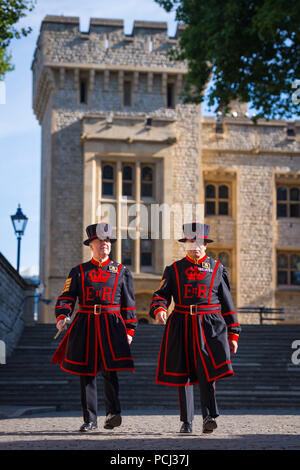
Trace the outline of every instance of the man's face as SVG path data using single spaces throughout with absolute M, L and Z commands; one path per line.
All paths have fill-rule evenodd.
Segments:
M 198 259 L 198 258 L 202 258 L 205 254 L 207 246 L 207 243 L 204 242 L 199 240 L 193 240 L 185 242 L 185 248 L 187 251 L 187 253 L 190 257 Z
M 111 243 L 108 238 L 104 240 L 96 239 L 89 244 L 93 257 L 97 259 L 101 259 L 107 257 L 109 254 L 111 250 Z

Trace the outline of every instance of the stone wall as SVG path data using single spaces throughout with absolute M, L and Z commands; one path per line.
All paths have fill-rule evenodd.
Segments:
M 33 285 L 26 282 L 17 272 L 4 257 L 0 252 L 0 340 L 4 342 L 6 350 L 6 356 L 9 357 L 16 346 L 22 333 L 25 323 L 30 322 L 30 311 L 33 319 L 33 298 L 34 290 Z
M 299 122 L 295 126 L 298 133 L 294 140 L 288 139 L 286 131 L 289 123 L 282 121 L 259 121 L 256 126 L 248 119 L 225 119 L 223 135 L 217 136 L 214 130 L 215 123 L 212 118 L 202 118 L 202 150 L 205 175 L 210 174 L 217 179 L 228 178 L 228 174 L 232 174 L 231 183 L 235 190 L 235 208 L 232 215 L 232 224 L 228 225 L 228 217 L 211 217 L 207 219 L 212 221 L 212 239 L 216 235 L 217 244 L 222 246 L 227 238 L 236 252 L 237 266 L 237 275 L 233 282 L 237 289 L 237 303 L 239 307 L 248 306 L 285 307 L 286 311 L 286 321 L 300 322 L 299 300 L 300 296 L 300 287 L 293 286 L 282 291 L 277 285 L 276 252 L 278 248 L 300 250 L 300 219 L 276 219 L 276 182 L 282 178 L 289 178 L 299 185 L 300 179 L 300 161 Z M 252 317 L 244 318 L 240 320 L 252 323 Z

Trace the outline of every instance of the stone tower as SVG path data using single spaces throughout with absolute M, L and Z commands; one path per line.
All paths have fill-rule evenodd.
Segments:
M 86 226 L 111 216 L 103 213 L 104 208 L 112 208 L 116 218 L 112 222 L 118 239 L 113 252 L 114 259 L 127 265 L 133 273 L 138 315 L 147 317 L 151 294 L 159 284 L 163 267 L 185 254 L 176 239 L 181 235 L 182 218 L 200 208 L 200 213 L 211 226 L 210 236 L 216 241 L 209 248 L 210 254 L 226 265 L 230 275 L 233 296 L 238 307 L 251 306 L 285 307 L 287 321 L 299 321 L 300 265 L 300 121 L 260 120 L 256 125 L 248 118 L 245 104 L 234 103 L 232 115 L 222 118 L 201 116 L 198 106 L 182 104 L 180 97 L 187 71 L 186 64 L 170 61 L 167 51 L 176 46 L 182 25 L 178 26 L 175 37 L 168 37 L 166 23 L 135 21 L 131 35 L 125 35 L 122 20 L 91 19 L 88 33 L 80 33 L 78 17 L 46 16 L 42 23 L 33 61 L 33 107 L 42 129 L 42 166 L 40 266 L 40 277 L 45 286 L 44 296 L 53 300 L 41 313 L 41 321 L 54 321 L 53 307 L 71 267 L 90 258 L 89 249 L 82 245 Z M 169 214 L 170 232 L 166 223 L 161 224 L 159 235 L 152 233 L 152 221 L 147 225 L 152 207 L 164 207 Z M 251 316 L 239 320 L 252 322 L 258 320 Z M 145 216 L 141 224 L 138 216 L 143 212 Z M 129 232 L 131 237 L 122 239 Z
M 194 203 L 199 192 L 197 188 L 200 174 L 199 111 L 196 106 L 179 104 L 186 71 L 185 64 L 171 62 L 166 52 L 177 43 L 180 25 L 174 38 L 168 37 L 167 23 L 135 21 L 131 35 L 125 35 L 122 20 L 91 19 L 88 33 L 79 32 L 79 18 L 59 16 L 46 16 L 42 23 L 32 66 L 33 74 L 33 107 L 42 129 L 42 177 L 40 264 L 40 277 L 45 286 L 45 295 L 53 300 L 52 304 L 44 309 L 41 319 L 53 322 L 53 304 L 71 267 L 89 259 L 89 249 L 82 245 L 86 226 L 99 221 L 99 206 L 110 203 L 116 210 L 116 233 L 118 238 L 113 255 L 116 261 L 125 263 L 132 270 L 140 315 L 147 314 L 150 298 L 160 279 L 163 267 L 179 255 L 180 246 L 167 240 L 147 240 L 146 228 L 143 232 L 145 239 L 122 240 L 120 236 L 130 223 L 130 216 L 124 220 L 122 202 L 125 196 L 133 212 L 142 205 L 150 210 L 150 205 Z

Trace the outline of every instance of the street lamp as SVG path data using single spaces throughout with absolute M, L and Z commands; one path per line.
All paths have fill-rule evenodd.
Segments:
M 17 261 L 17 272 L 19 272 L 20 258 L 20 250 L 21 238 L 24 234 L 28 219 L 23 213 L 19 203 L 16 214 L 11 216 L 11 218 L 15 233 L 17 237 L 18 242 Z

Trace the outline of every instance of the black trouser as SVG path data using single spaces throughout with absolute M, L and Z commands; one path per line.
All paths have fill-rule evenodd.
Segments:
M 197 373 L 198 377 L 200 393 L 200 400 L 203 419 L 204 417 L 209 416 L 215 418 L 219 416 L 215 393 L 215 381 L 211 382 L 207 381 L 203 368 L 201 360 L 199 360 L 198 363 Z M 180 413 L 180 420 L 184 422 L 192 422 L 194 417 L 194 386 L 179 386 L 178 390 Z
M 97 376 L 88 376 L 80 375 L 81 399 L 83 418 L 85 423 L 97 421 Z M 101 372 L 103 379 L 103 387 L 106 416 L 110 413 L 115 414 L 121 414 L 121 409 L 119 399 L 119 386 L 117 372 L 101 370 Z

